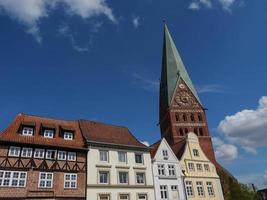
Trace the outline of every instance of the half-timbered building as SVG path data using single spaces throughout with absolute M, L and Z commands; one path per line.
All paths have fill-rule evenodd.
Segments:
M 59 120 L 22 114 L 18 114 L 15 119 L 11 124 L 0 136 L 0 199 L 69 199 L 78 200 L 85 199 L 86 193 L 85 189 L 86 185 L 86 160 L 87 152 L 83 138 L 80 130 L 78 121 L 71 121 Z

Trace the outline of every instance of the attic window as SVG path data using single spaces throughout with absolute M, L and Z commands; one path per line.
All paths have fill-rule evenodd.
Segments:
M 43 134 L 44 138 L 53 138 L 54 136 L 54 130 L 45 129 Z
M 193 149 L 193 155 L 197 157 L 199 157 L 199 151 L 197 149 Z
M 169 155 L 168 157 L 168 151 L 166 150 L 162 150 L 162 152 L 164 160 L 168 160 Z
M 65 131 L 63 135 L 63 138 L 66 140 L 73 140 L 74 136 L 75 135 L 71 132 L 69 132 Z
M 22 131 L 22 135 L 27 136 L 32 136 L 34 131 L 35 130 L 31 127 L 25 127 L 27 126 L 23 127 Z

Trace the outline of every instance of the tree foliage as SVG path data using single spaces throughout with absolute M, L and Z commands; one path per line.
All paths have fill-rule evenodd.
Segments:
M 257 200 L 257 194 L 251 189 L 247 186 L 243 184 L 236 182 L 238 181 L 233 181 L 230 185 L 230 200 Z

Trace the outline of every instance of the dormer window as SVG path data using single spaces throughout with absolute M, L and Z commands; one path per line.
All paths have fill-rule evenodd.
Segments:
M 44 138 L 53 138 L 54 136 L 54 130 L 50 130 L 46 129 L 46 131 L 45 129 L 43 134 Z
M 32 136 L 34 131 L 35 130 L 31 127 L 23 127 L 22 131 L 22 135 L 28 136 Z
M 64 135 L 63 136 L 65 140 L 73 140 L 73 133 L 71 132 L 64 132 Z

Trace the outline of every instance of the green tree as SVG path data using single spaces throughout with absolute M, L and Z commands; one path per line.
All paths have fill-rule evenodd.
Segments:
M 257 200 L 257 194 L 251 189 L 245 185 L 235 181 L 230 184 L 230 200 Z

